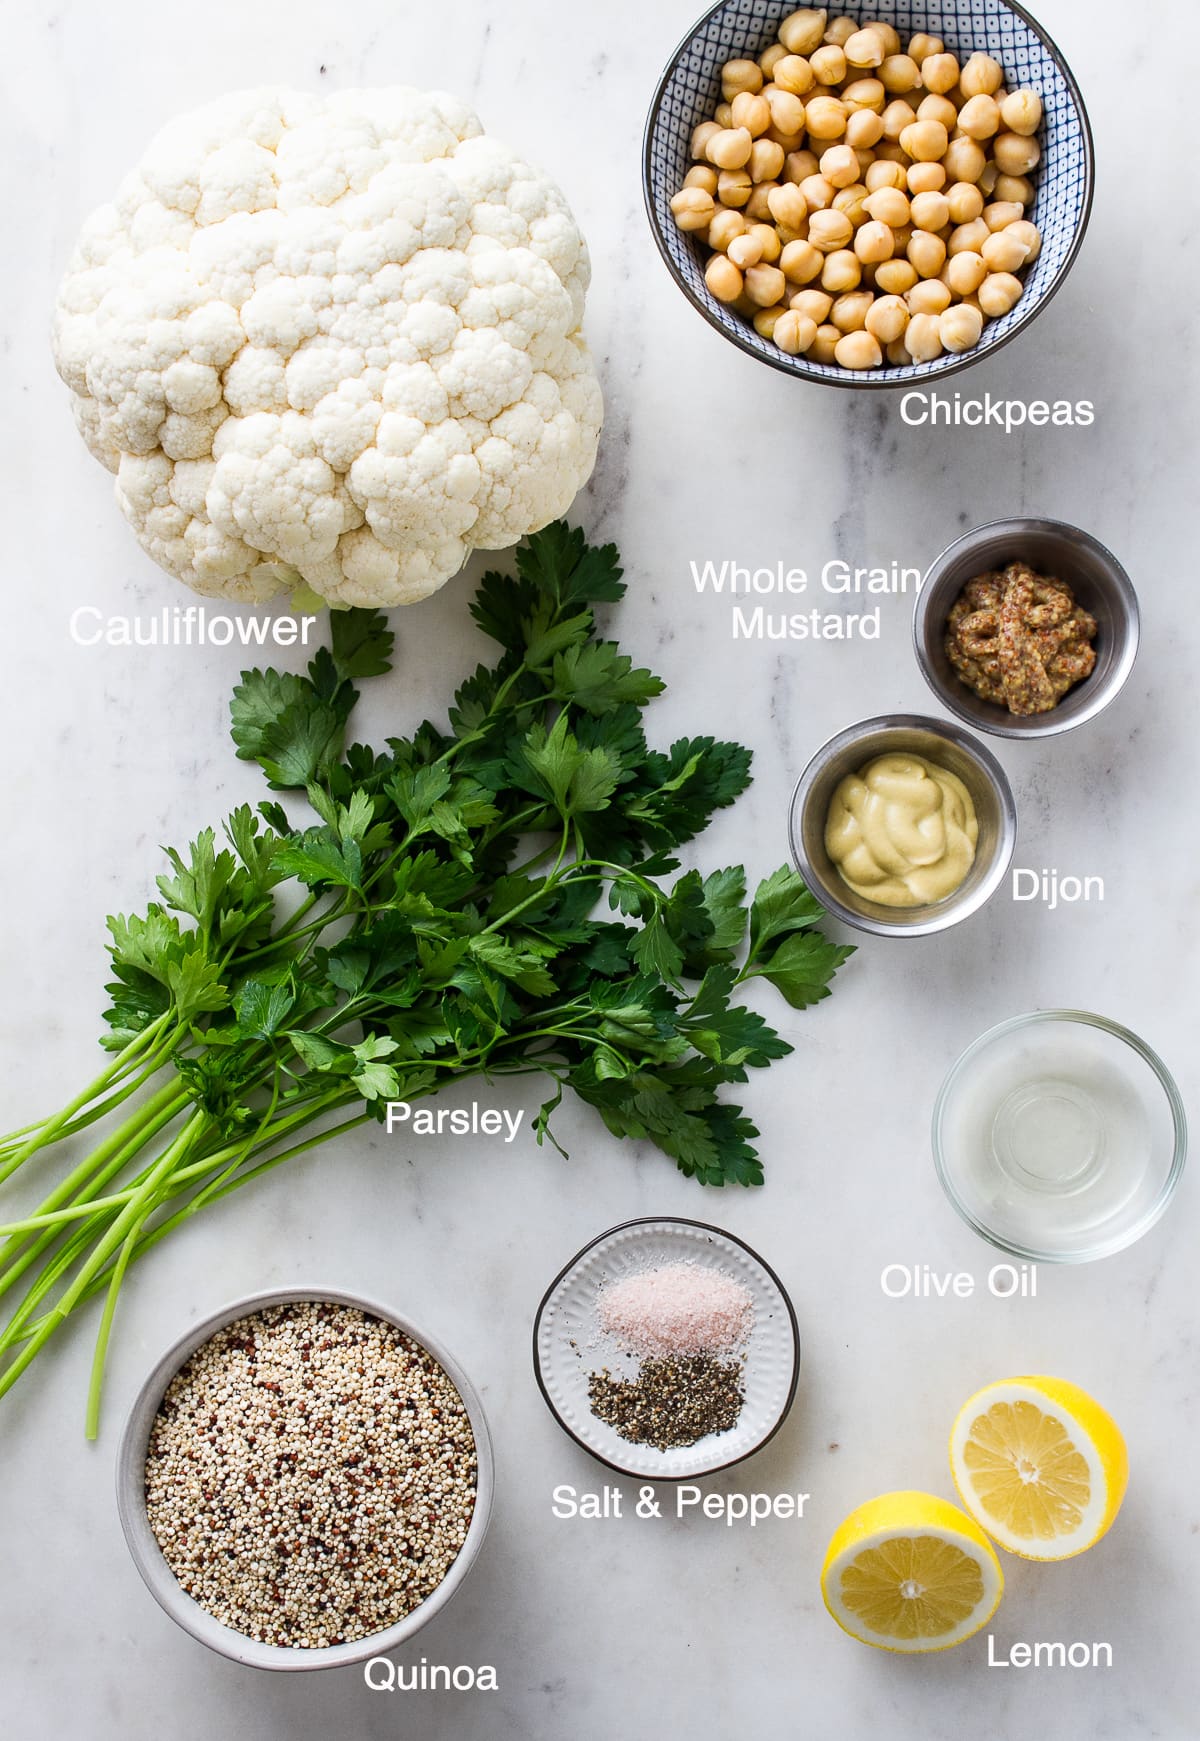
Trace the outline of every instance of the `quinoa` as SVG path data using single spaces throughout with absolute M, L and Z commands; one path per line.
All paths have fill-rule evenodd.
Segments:
M 477 1478 L 476 1447 L 466 1408 L 455 1386 L 429 1352 L 387 1322 L 341 1304 L 308 1301 L 266 1308 L 223 1328 L 191 1356 L 169 1385 L 150 1432 L 145 1474 L 147 1517 L 165 1558 L 182 1588 L 218 1621 L 258 1643 L 318 1649 L 369 1636 L 404 1618 L 439 1587 L 464 1544 L 473 1513 Z

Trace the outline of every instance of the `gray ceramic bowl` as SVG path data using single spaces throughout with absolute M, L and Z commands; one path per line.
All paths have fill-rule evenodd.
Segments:
M 969 917 L 989 900 L 1005 876 L 1015 846 L 1016 821 L 1014 800 L 1006 776 L 992 754 L 959 726 L 921 716 L 897 715 L 879 717 L 852 725 L 829 740 L 810 761 L 796 786 L 790 813 L 790 836 L 793 859 L 811 890 L 829 911 L 852 926 L 878 935 L 916 937 L 943 931 Z M 898 751 L 914 752 L 958 775 L 970 793 L 980 825 L 975 860 L 963 883 L 951 896 L 933 905 L 903 909 L 884 907 L 860 897 L 844 882 L 825 849 L 825 825 L 832 797 L 840 781 L 880 755 Z
M 986 50 L 1001 62 L 1012 85 L 1031 85 L 1043 95 L 1042 160 L 1035 173 L 1036 199 L 1029 213 L 1044 237 L 1041 253 L 1025 275 L 1025 292 L 1011 311 L 986 325 L 981 342 L 969 352 L 920 363 L 855 372 L 803 356 L 790 357 L 756 333 L 751 323 L 712 296 L 703 279 L 704 249 L 675 226 L 669 204 L 691 166 L 690 137 L 696 125 L 711 118 L 720 97 L 720 67 L 731 58 L 759 55 L 775 38 L 780 22 L 795 9 L 794 0 L 719 0 L 695 24 L 672 54 L 650 105 L 643 147 L 644 197 L 655 242 L 678 288 L 707 321 L 740 349 L 790 376 L 851 389 L 929 386 L 991 354 L 1025 328 L 1052 299 L 1076 259 L 1088 223 L 1093 195 L 1093 144 L 1082 95 L 1062 55 L 1041 25 L 1015 0 L 846 0 L 828 13 L 865 22 L 877 17 L 893 24 L 905 40 L 917 31 L 935 34 L 964 61 L 973 50 Z
M 382 1655 L 406 1642 L 449 1602 L 468 1574 L 486 1535 L 494 1493 L 494 1468 L 489 1432 L 479 1395 L 459 1365 L 436 1340 L 389 1307 L 361 1295 L 334 1288 L 294 1287 L 258 1292 L 230 1304 L 183 1333 L 160 1358 L 141 1387 L 125 1427 L 118 1455 L 117 1497 L 120 1520 L 137 1570 L 162 1609 L 195 1639 L 232 1660 L 261 1669 L 300 1671 L 351 1665 Z M 410 1614 L 391 1627 L 347 1644 L 313 1649 L 272 1646 L 253 1641 L 221 1624 L 183 1591 L 165 1561 L 147 1519 L 145 1503 L 145 1461 L 150 1432 L 165 1390 L 184 1362 L 219 1329 L 262 1308 L 306 1300 L 326 1301 L 358 1308 L 393 1325 L 424 1347 L 446 1371 L 466 1406 L 476 1444 L 478 1467 L 476 1505 L 463 1547 L 440 1586 Z
M 925 679 L 941 703 L 967 723 L 994 734 L 1014 738 L 1051 736 L 1068 730 L 1097 715 L 1119 691 L 1132 669 L 1139 641 L 1139 613 L 1135 591 L 1123 567 L 1106 547 L 1082 530 L 1058 521 L 1018 518 L 993 522 L 962 535 L 937 558 L 926 576 L 915 603 L 913 625 L 915 651 Z M 1015 560 L 1024 560 L 1036 571 L 1068 582 L 1078 602 L 1098 620 L 1097 663 L 1090 676 L 1074 688 L 1050 712 L 1022 717 L 977 696 L 957 675 L 946 654 L 944 642 L 948 613 L 967 582 L 985 571 L 998 569 Z

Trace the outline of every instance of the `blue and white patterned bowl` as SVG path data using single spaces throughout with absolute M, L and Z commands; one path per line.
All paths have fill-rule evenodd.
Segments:
M 961 59 L 980 49 L 1002 62 L 1011 87 L 1031 86 L 1043 99 L 1042 158 L 1036 173 L 1036 200 L 1028 214 L 1042 233 L 1042 250 L 1025 277 L 1025 293 L 1012 310 L 987 324 L 975 349 L 925 362 L 858 372 L 783 352 L 708 291 L 703 278 L 704 250 L 694 237 L 677 230 L 669 205 L 691 165 L 690 140 L 694 126 L 711 118 L 720 98 L 720 69 L 727 60 L 741 56 L 755 58 L 775 39 L 780 22 L 795 9 L 794 0 L 720 0 L 684 38 L 669 62 L 651 106 L 644 139 L 643 186 L 655 241 L 676 283 L 708 321 L 743 350 L 791 376 L 851 388 L 894 387 L 953 373 L 994 352 L 1029 324 L 1055 293 L 1074 261 L 1084 236 L 1092 202 L 1094 153 L 1088 120 L 1079 88 L 1053 42 L 1029 14 L 1011 0 L 851 0 L 830 9 L 830 15 L 891 22 L 905 40 L 918 31 L 940 36 Z

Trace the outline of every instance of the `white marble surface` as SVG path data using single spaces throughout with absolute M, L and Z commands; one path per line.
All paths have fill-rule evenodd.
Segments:
M 1020 803 L 1019 863 L 1104 875 L 1106 904 L 1051 913 L 1002 898 L 960 931 L 918 944 L 866 942 L 821 1010 L 781 1020 L 798 1053 L 749 1088 L 770 1181 L 762 1192 L 706 1195 L 656 1155 L 616 1145 L 583 1110 L 564 1109 L 572 1157 L 447 1140 L 407 1151 L 365 1135 L 290 1169 L 192 1225 L 132 1276 L 119 1314 L 101 1443 L 84 1445 L 81 1416 L 94 1318 L 69 1333 L 0 1409 L 0 1667 L 4 1732 L 15 1741 L 209 1741 L 365 1741 L 401 1733 L 425 1741 L 596 1741 L 613 1735 L 950 1741 L 961 1734 L 1170 1741 L 1196 1736 L 1196 1191 L 1187 1179 L 1171 1214 L 1137 1247 L 1092 1269 L 1043 1271 L 1037 1302 L 886 1302 L 877 1279 L 888 1261 L 987 1271 L 989 1254 L 941 1200 L 928 1153 L 927 1116 L 941 1073 L 964 1041 L 998 1018 L 1041 1004 L 1092 1006 L 1145 1033 L 1195 1093 L 1197 943 L 1194 535 L 1196 229 L 1189 227 L 1196 74 L 1114 0 L 1041 0 L 1040 13 L 1075 67 L 1097 124 L 1098 194 L 1089 238 L 1068 286 L 1028 335 L 953 385 L 963 391 L 1095 399 L 1095 427 L 1003 436 L 904 430 L 892 401 L 799 387 L 735 354 L 687 308 L 654 255 L 640 206 L 639 143 L 646 100 L 698 0 L 577 8 L 542 0 L 419 6 L 408 0 L 213 0 L 193 10 L 134 0 L 42 2 L 7 13 L 2 111 L 6 256 L 1 445 L 6 550 L 3 1090 L 5 1128 L 58 1101 L 94 1062 L 106 911 L 139 905 L 168 843 L 259 793 L 258 773 L 233 759 L 224 720 L 237 652 L 98 653 L 70 645 L 66 617 L 78 602 L 147 610 L 177 596 L 138 550 L 75 431 L 47 354 L 48 310 L 76 228 L 170 114 L 238 84 L 444 83 L 475 100 L 488 126 L 558 175 L 590 238 L 597 270 L 587 319 L 609 400 L 600 466 L 576 513 L 589 530 L 619 540 L 632 584 L 618 632 L 670 681 L 654 727 L 735 732 L 756 748 L 755 787 L 706 837 L 704 858 L 766 872 L 783 858 L 786 799 L 805 754 L 835 728 L 875 711 L 927 705 L 897 600 L 878 645 L 731 646 L 723 609 L 692 594 L 688 559 L 926 562 L 962 527 L 1023 509 L 1083 523 L 1124 557 L 1144 602 L 1144 648 L 1127 691 L 1099 722 L 1041 746 L 998 747 Z M 161 1615 L 136 1578 L 117 1527 L 111 1475 L 120 1419 L 149 1360 L 189 1318 L 251 1289 L 298 1278 L 385 1294 L 437 1330 L 483 1386 L 494 1429 L 500 1488 L 491 1539 L 465 1592 L 403 1659 L 497 1665 L 499 1693 L 393 1697 L 366 1692 L 357 1673 L 264 1678 L 209 1656 Z M 716 1219 L 760 1248 L 792 1290 L 805 1346 L 800 1398 L 770 1450 L 713 1486 L 812 1492 L 806 1522 L 741 1531 L 706 1522 L 562 1523 L 549 1516 L 553 1485 L 598 1483 L 602 1472 L 560 1434 L 533 1386 L 527 1338 L 540 1291 L 575 1248 L 618 1219 L 673 1212 Z M 1086 1561 L 1041 1569 L 1012 1561 L 996 1639 L 1109 1640 L 1111 1672 L 987 1670 L 978 1643 L 943 1658 L 895 1661 L 847 1641 L 822 1613 L 816 1578 L 829 1530 L 853 1503 L 892 1486 L 948 1487 L 943 1446 L 954 1408 L 979 1383 L 1017 1369 L 1069 1374 L 1107 1400 L 1128 1431 L 1134 1476 L 1119 1526 Z M 440 709 L 452 681 L 478 656 L 462 580 L 401 620 L 398 671 L 372 693 L 364 724 L 376 733 Z

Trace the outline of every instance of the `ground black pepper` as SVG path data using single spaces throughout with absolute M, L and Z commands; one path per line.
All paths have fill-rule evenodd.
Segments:
M 629 1442 L 664 1450 L 690 1446 L 709 1434 L 727 1431 L 736 1425 L 744 1402 L 743 1369 L 741 1362 L 720 1362 L 708 1354 L 643 1360 L 635 1380 L 616 1378 L 606 1369 L 589 1375 L 589 1402 L 593 1414 Z

